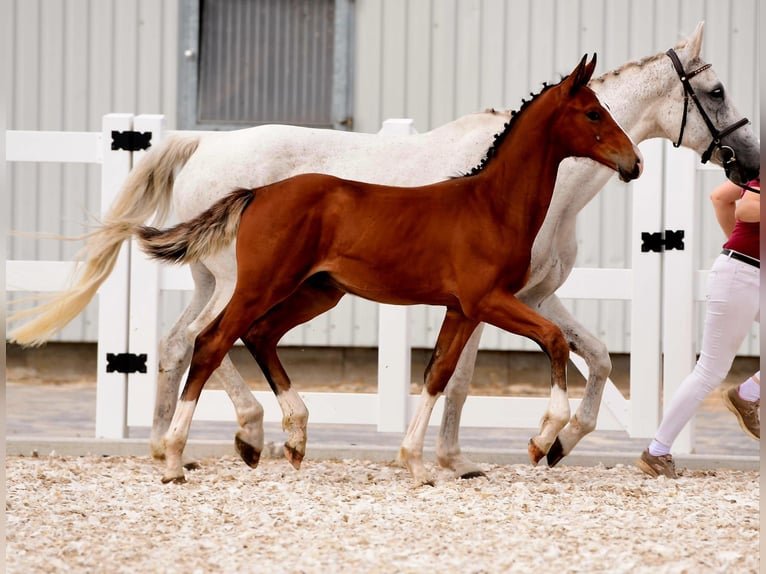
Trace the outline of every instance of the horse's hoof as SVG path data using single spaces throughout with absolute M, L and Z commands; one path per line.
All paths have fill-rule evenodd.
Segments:
M 480 470 L 474 470 L 476 471 L 471 471 L 464 473 L 459 476 L 460 479 L 466 479 L 464 480 L 482 477 L 487 478 L 487 474 Z
M 166 475 L 162 477 L 161 482 L 164 484 L 172 483 L 179 484 L 183 484 L 187 481 L 185 477 L 182 473 L 182 475 L 174 475 L 170 476 Z
M 194 471 L 192 470 L 197 470 L 201 469 L 201 465 L 198 461 L 191 459 L 189 459 L 183 463 L 183 467 L 187 470 Z
M 546 454 L 535 444 L 533 439 L 530 439 L 528 446 L 528 452 L 531 464 L 535 467 L 539 462 Z
M 292 447 L 285 443 L 284 448 L 284 453 L 285 457 L 291 464 L 295 470 L 300 470 L 301 464 L 305 454 Z
M 235 447 L 241 458 L 249 467 L 256 468 L 259 462 L 261 453 L 258 451 L 250 444 L 241 439 L 238 434 L 235 437 Z
M 554 442 L 546 456 L 548 466 L 553 467 L 564 458 L 563 446 L 558 437 L 557 436 Z

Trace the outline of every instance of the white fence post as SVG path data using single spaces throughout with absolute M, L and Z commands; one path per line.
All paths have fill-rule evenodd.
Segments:
M 378 348 L 378 431 L 383 432 L 405 432 L 409 420 L 408 406 L 409 402 L 411 376 L 410 311 L 409 306 L 402 306 L 379 304 Z M 407 135 L 416 133 L 412 119 L 390 119 L 383 122 L 379 135 Z
M 693 370 L 696 355 L 695 286 L 696 273 L 694 267 L 693 249 L 696 241 L 695 224 L 696 219 L 694 195 L 697 155 L 687 148 L 672 149 L 670 142 L 664 142 L 666 165 L 664 185 L 665 195 L 664 229 L 673 231 L 684 230 L 684 250 L 666 249 L 663 255 L 663 389 L 663 414 L 666 410 L 682 380 Z M 692 453 L 694 441 L 694 418 L 679 433 L 673 445 L 673 451 L 679 453 Z
M 643 142 L 640 146 L 645 159 L 643 175 L 631 184 L 633 196 L 632 223 L 633 243 L 632 251 L 633 293 L 631 308 L 630 415 L 629 433 L 631 437 L 652 438 L 660 421 L 661 363 L 661 322 L 662 318 L 661 297 L 661 253 L 641 252 L 641 232 L 655 233 L 661 230 L 662 220 L 663 149 L 661 140 L 655 139 Z
M 139 247 L 137 242 L 134 238 L 131 242 L 129 311 L 130 315 L 129 344 L 130 354 L 147 355 L 145 373 L 136 372 L 128 375 L 128 393 L 127 416 L 128 426 L 134 419 L 142 417 L 142 412 L 147 410 L 146 398 L 150 396 L 154 400 L 158 375 L 158 364 L 160 300 L 160 265 L 146 257 Z M 138 132 L 151 132 L 151 147 L 159 146 L 164 136 L 165 124 L 165 115 L 136 115 L 133 124 L 133 129 Z M 133 151 L 133 168 L 141 159 L 147 151 Z
M 128 314 L 130 261 L 129 245 L 124 243 L 112 272 L 99 290 L 98 332 L 97 353 L 97 384 L 95 433 L 97 438 L 125 438 L 127 434 L 127 375 L 119 372 L 107 372 L 108 361 L 107 354 L 120 354 L 129 352 L 128 332 L 129 328 L 129 318 Z M 101 215 L 106 213 L 131 169 L 131 151 L 111 149 L 112 131 L 127 131 L 132 129 L 133 114 L 108 114 L 102 120 L 102 140 L 103 150 L 101 197 Z

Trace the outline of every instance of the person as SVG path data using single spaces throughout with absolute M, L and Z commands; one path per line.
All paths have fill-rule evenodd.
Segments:
M 713 191 L 710 198 L 719 224 L 728 238 L 710 270 L 707 286 L 706 310 L 700 355 L 693 370 L 682 382 L 672 399 L 651 443 L 642 453 L 636 463 L 641 470 L 653 477 L 677 478 L 674 461 L 670 453 L 673 442 L 695 413 L 702 402 L 726 377 L 736 355 L 754 320 L 759 322 L 760 193 L 744 190 L 727 180 Z M 741 385 L 723 391 L 724 403 L 736 416 L 742 429 L 758 441 L 760 437 L 759 403 L 760 399 L 760 370 Z M 760 190 L 760 179 L 748 183 L 752 188 Z

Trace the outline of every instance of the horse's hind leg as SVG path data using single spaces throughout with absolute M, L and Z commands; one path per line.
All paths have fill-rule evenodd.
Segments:
M 434 485 L 433 479 L 424 466 L 422 457 L 424 439 L 432 411 L 437 399 L 443 392 L 454 371 L 463 349 L 478 323 L 467 318 L 457 311 L 448 309 L 441 327 L 434 351 L 425 373 L 425 382 L 418 407 L 400 447 L 399 460 L 405 464 L 417 485 Z
M 335 287 L 322 274 L 310 278 L 293 294 L 272 309 L 263 317 L 253 324 L 248 332 L 242 339 L 249 350 L 258 363 L 278 401 L 283 414 L 283 429 L 289 433 L 284 446 L 285 458 L 298 470 L 305 455 L 307 431 L 308 410 L 297 392 L 293 389 L 289 378 L 276 352 L 277 344 L 284 334 L 295 326 L 305 322 L 334 307 L 345 293 Z
M 579 323 L 563 305 L 556 296 L 552 295 L 546 299 L 539 308 L 542 315 L 556 323 L 562 330 L 571 350 L 581 356 L 587 364 L 589 371 L 584 397 L 575 413 L 559 434 L 547 455 L 548 466 L 553 466 L 570 453 L 576 444 L 596 427 L 603 390 L 612 368 L 611 360 L 606 346 Z
M 235 435 L 234 445 L 243 461 L 252 468 L 257 467 L 263 447 L 264 438 L 263 431 L 263 407 L 255 398 L 244 380 L 234 366 L 227 353 L 211 376 L 221 385 L 233 403 L 239 427 Z M 235 279 L 222 266 L 228 261 L 222 257 L 218 266 L 214 272 L 216 280 L 214 292 L 209 302 L 187 329 L 187 339 L 193 342 L 201 332 L 207 328 L 231 298 L 235 287 Z
M 530 439 L 528 446 L 530 461 L 535 465 L 549 452 L 559 432 L 569 420 L 570 412 L 566 383 L 566 369 L 569 356 L 569 350 L 565 339 L 559 327 L 533 311 L 510 293 L 495 290 L 486 300 L 481 315 L 482 320 L 505 330 L 531 339 L 538 343 L 551 361 L 551 398 L 548 409 L 542 418 L 540 433 Z
M 476 328 L 466 344 L 462 352 L 454 373 L 446 386 L 444 395 L 445 399 L 442 420 L 436 444 L 436 457 L 440 465 L 454 471 L 457 478 L 467 479 L 486 475 L 483 471 L 473 462 L 462 454 L 459 443 L 459 430 L 462 411 L 469 389 L 473 374 L 480 340 L 484 325 L 480 324 Z
M 165 458 L 165 454 L 163 438 L 169 427 L 176 405 L 181 379 L 191 360 L 192 346 L 187 337 L 187 330 L 192 321 L 197 317 L 212 294 L 214 285 L 213 276 L 201 265 L 196 263 L 191 265 L 195 286 L 191 302 L 159 345 L 159 365 L 153 421 L 150 437 L 150 447 L 152 455 L 155 459 L 161 460 Z M 199 468 L 198 463 L 190 458 L 184 457 L 184 467 L 188 469 Z
M 224 389 L 234 406 L 239 427 L 235 434 L 234 445 L 240 457 L 249 467 L 254 468 L 258 466 L 264 442 L 263 420 L 264 412 L 262 405 L 256 400 L 249 387 L 240 374 L 227 354 L 222 360 L 220 365 L 214 372 L 212 376 Z
M 193 354 L 186 383 L 180 397 L 169 428 L 164 438 L 165 448 L 166 469 L 162 479 L 163 482 L 183 482 L 185 478 L 182 463 L 182 455 L 188 436 L 193 414 L 205 383 L 222 362 L 236 340 L 246 332 L 247 328 L 260 313 L 260 309 L 253 305 L 247 294 L 242 295 L 235 293 L 229 303 L 219 315 L 196 337 Z M 256 454 L 260 457 L 260 449 Z

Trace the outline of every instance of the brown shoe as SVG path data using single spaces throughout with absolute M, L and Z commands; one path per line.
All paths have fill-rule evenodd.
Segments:
M 675 464 L 671 454 L 658 456 L 654 456 L 650 454 L 647 447 L 642 453 L 636 464 L 642 471 L 655 478 L 661 475 L 671 479 L 678 478 L 675 468 Z
M 734 386 L 729 389 L 722 390 L 722 397 L 725 405 L 737 418 L 741 427 L 744 432 L 756 440 L 760 440 L 760 433 L 759 400 L 753 402 L 747 401 L 741 398 L 738 393 L 738 387 Z

